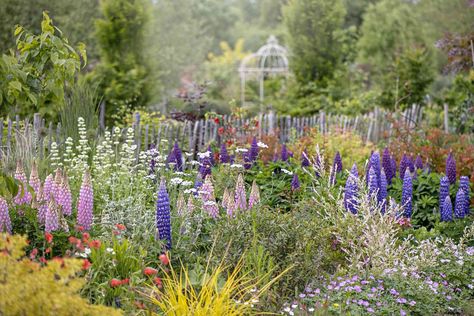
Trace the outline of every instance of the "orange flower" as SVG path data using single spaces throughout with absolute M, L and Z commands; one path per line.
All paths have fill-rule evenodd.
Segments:
M 52 243 L 53 239 L 53 235 L 51 233 L 47 232 L 45 234 L 45 239 L 47 242 L 48 243 Z
M 82 235 L 83 242 L 87 242 L 90 238 L 90 234 L 86 232 Z
M 159 257 L 160 260 L 162 264 L 167 265 L 169 264 L 169 259 L 167 255 L 165 254 L 161 254 Z
M 162 288 L 162 282 L 160 278 L 159 277 L 155 277 L 153 280 L 153 281 L 158 288 Z
M 38 250 L 39 249 L 35 248 L 30 252 L 30 258 L 31 260 L 35 259 L 37 254 L 38 254 Z
M 121 283 L 122 284 L 129 284 L 130 279 L 128 278 L 126 278 L 122 280 Z
M 76 226 L 76 231 L 83 232 L 85 229 L 83 226 Z
M 158 270 L 150 267 L 146 267 L 143 272 L 145 275 L 150 276 L 154 275 L 158 273 Z
M 122 224 L 116 224 L 115 226 L 118 230 L 122 231 L 126 230 L 126 226 Z
M 84 259 L 82 265 L 82 269 L 84 270 L 88 270 L 91 266 L 92 265 L 88 259 Z
M 69 243 L 73 244 L 77 244 L 78 240 L 79 242 L 80 240 L 73 236 L 72 236 L 68 237 L 68 239 Z
M 100 240 L 93 240 L 89 242 L 89 246 L 90 248 L 99 249 L 101 245 L 101 244 Z
M 118 287 L 118 286 L 122 285 L 122 281 L 118 279 L 114 278 L 112 279 L 111 279 L 109 283 L 112 288 Z

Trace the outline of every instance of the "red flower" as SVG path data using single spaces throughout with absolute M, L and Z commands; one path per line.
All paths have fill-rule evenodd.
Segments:
M 118 287 L 118 286 L 122 285 L 122 281 L 118 279 L 114 278 L 112 279 L 111 279 L 109 283 L 112 288 Z
M 158 288 L 162 288 L 162 282 L 160 278 L 159 277 L 155 277 L 153 280 L 153 281 Z
M 45 234 L 45 239 L 47 242 L 48 243 L 52 243 L 53 239 L 53 235 L 51 233 L 47 232 Z
M 214 122 L 217 124 L 219 124 L 220 120 L 219 122 L 219 118 L 214 118 Z
M 144 302 L 136 301 L 135 300 L 134 304 L 137 308 L 141 309 L 145 309 L 145 305 L 142 303 Z
M 35 259 L 35 258 L 38 253 L 38 249 L 36 248 L 34 248 L 30 253 L 30 258 L 31 260 Z
M 88 259 L 84 259 L 82 265 L 82 269 L 84 270 L 88 270 L 91 266 L 92 265 Z
M 259 122 L 257 119 L 255 122 L 255 127 L 259 127 Z
M 50 253 L 52 249 L 49 247 L 45 249 L 45 253 Z
M 73 236 L 72 236 L 68 237 L 68 239 L 69 243 L 74 244 L 74 245 L 78 243 L 78 240 L 80 243 L 80 240 Z
M 90 234 L 86 232 L 82 234 L 82 236 L 83 242 L 87 242 L 90 238 Z
M 122 224 L 116 224 L 115 226 L 118 230 L 122 231 L 126 230 L 126 226 Z
M 169 259 L 167 255 L 165 254 L 161 254 L 159 257 L 160 260 L 162 264 L 167 265 L 169 264 Z
M 47 262 L 47 260 L 43 257 L 42 257 L 39 259 L 41 263 L 46 264 Z
M 225 130 L 224 131 L 224 127 L 219 127 L 218 130 L 218 134 L 221 135 L 223 134 Z
M 126 278 L 122 280 L 121 283 L 122 284 L 129 284 L 130 279 L 128 278 Z
M 150 267 L 146 267 L 143 272 L 145 275 L 150 276 L 154 275 L 158 273 L 158 270 Z
M 89 242 L 89 246 L 90 248 L 99 249 L 101 245 L 101 244 L 100 240 L 93 240 Z
M 86 229 L 82 226 L 76 226 L 76 231 L 81 232 L 82 232 Z

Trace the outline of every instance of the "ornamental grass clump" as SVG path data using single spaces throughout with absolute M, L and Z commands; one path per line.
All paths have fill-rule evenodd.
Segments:
M 157 232 L 156 236 L 158 240 L 163 240 L 166 242 L 165 246 L 166 250 L 170 250 L 172 245 L 171 234 L 171 229 L 170 206 L 170 201 L 168 193 L 166 187 L 165 178 L 162 176 L 158 192 L 156 206 L 156 226 Z

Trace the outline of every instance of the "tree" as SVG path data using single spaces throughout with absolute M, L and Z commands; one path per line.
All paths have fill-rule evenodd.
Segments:
M 292 55 L 291 66 L 298 82 L 302 85 L 306 85 L 309 82 L 315 81 L 324 86 L 326 81 L 331 78 L 335 70 L 339 65 L 343 57 L 341 53 L 342 47 L 342 27 L 344 22 L 345 10 L 341 0 L 291 0 L 288 5 L 284 7 L 284 20 L 288 34 L 287 43 L 291 50 Z
M 96 21 L 96 29 L 98 42 L 100 49 L 100 63 L 88 79 L 99 82 L 99 91 L 102 95 L 106 103 L 107 119 L 119 119 L 128 112 L 140 106 L 145 106 L 149 98 L 148 91 L 148 73 L 144 53 L 144 43 L 146 26 L 149 20 L 147 0 L 103 0 L 101 4 L 102 18 Z

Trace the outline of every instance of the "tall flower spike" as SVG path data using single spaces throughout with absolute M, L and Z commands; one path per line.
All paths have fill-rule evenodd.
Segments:
M 40 188 L 39 199 L 39 203 L 37 215 L 37 219 L 38 221 L 41 225 L 45 224 L 46 215 L 48 210 L 48 205 L 49 203 L 45 196 L 43 187 Z
M 304 167 L 309 167 L 310 165 L 310 163 L 307 152 L 306 150 L 303 150 L 301 156 L 301 166 Z
M 412 156 L 409 156 L 408 159 L 408 167 L 411 173 L 414 173 L 415 169 L 414 161 L 413 160 Z
M 231 198 L 229 194 L 229 192 L 227 188 L 225 188 L 224 191 L 221 203 L 222 207 L 226 210 L 228 209 L 229 202 Z
M 385 148 L 382 155 L 382 167 L 384 170 L 386 175 L 387 181 L 387 183 L 391 183 L 391 181 L 393 177 L 392 168 L 392 164 L 391 159 L 390 152 L 388 148 Z
M 286 144 L 284 144 L 282 145 L 281 154 L 281 160 L 285 162 L 288 161 L 289 157 L 289 155 Z
M 449 196 L 449 181 L 447 177 L 445 176 L 440 179 L 439 199 L 439 208 L 441 213 L 443 210 L 444 202 L 447 196 Z
M 1 197 L 0 198 L 0 232 L 7 232 L 12 235 L 12 228 L 8 207 L 6 200 Z
M 193 213 L 195 208 L 193 200 L 193 196 L 191 193 L 188 198 L 187 205 L 187 210 L 188 214 L 192 214 Z
M 177 141 L 176 140 L 173 150 L 174 150 L 175 162 L 176 163 L 175 168 L 176 171 L 183 171 L 183 158 L 181 149 L 180 149 Z
M 244 163 L 244 168 L 247 170 L 251 168 L 253 163 L 251 160 L 250 155 L 250 153 L 248 152 L 244 152 L 242 155 Z
M 296 172 L 293 175 L 293 177 L 291 183 L 291 190 L 294 191 L 298 190 L 300 187 L 300 183 L 299 178 Z
M 464 218 L 467 213 L 465 209 L 465 200 L 466 198 L 465 193 L 463 189 L 459 188 L 459 189 L 456 195 L 455 203 L 454 214 L 456 218 Z
M 378 198 L 379 196 L 379 201 L 382 205 L 381 209 L 383 214 L 385 213 L 385 209 L 387 204 L 387 198 L 388 194 L 387 187 L 387 182 L 385 173 L 383 169 L 382 168 L 381 174 L 379 191 Z
M 374 151 L 370 158 L 370 166 L 373 168 L 377 178 L 378 187 L 380 185 L 381 168 L 380 155 L 378 151 Z
M 465 176 L 461 176 L 460 179 L 460 183 L 459 188 L 463 189 L 465 193 L 465 207 L 466 215 L 470 214 L 469 213 L 470 203 L 470 182 L 469 177 Z
M 215 162 L 213 152 L 210 145 L 209 145 L 207 149 L 207 152 L 209 152 L 209 161 L 212 167 L 213 166 L 215 165 Z
M 62 208 L 62 213 L 67 216 L 70 216 L 72 213 L 72 196 L 69 184 L 68 178 L 65 172 L 64 172 L 60 189 L 60 195 L 61 197 L 59 205 L 60 204 Z
M 212 171 L 212 167 L 211 154 L 212 153 L 208 152 L 204 154 L 203 154 L 201 159 L 200 157 L 200 163 L 199 172 L 203 180 L 204 179 L 205 179 L 207 175 L 210 175 Z
M 211 217 L 216 218 L 218 215 L 219 211 L 218 206 L 215 199 L 214 193 L 214 189 L 211 176 L 208 175 L 205 180 L 203 185 L 200 190 L 200 196 L 203 203 L 203 209 L 208 212 L 208 213 Z
M 51 232 L 59 230 L 60 227 L 59 222 L 59 214 L 58 207 L 56 203 L 52 198 L 49 203 L 45 218 L 45 231 L 47 232 Z
M 260 203 L 260 191 L 258 185 L 256 184 L 256 180 L 253 180 L 253 181 L 249 198 L 249 208 L 254 208 L 252 207 Z
M 441 221 L 445 222 L 452 221 L 453 219 L 453 208 L 451 200 L 449 194 L 445 199 L 442 205 L 441 204 L 440 213 Z
M 29 184 L 33 189 L 37 197 L 36 199 L 38 200 L 38 198 L 39 190 L 41 186 L 41 182 L 39 178 L 37 165 L 36 162 L 33 162 L 31 168 L 31 170 L 29 180 Z
M 169 196 L 167 191 L 164 177 L 162 177 L 161 180 L 158 192 L 156 208 L 156 217 L 157 239 L 166 241 L 166 249 L 171 250 L 171 228 L 170 207 L 170 203 Z
M 86 171 L 84 174 L 82 184 L 79 195 L 77 207 L 77 224 L 83 227 L 87 231 L 91 229 L 93 220 L 93 190 L 91 181 L 91 177 L 89 171 Z
M 396 177 L 397 169 L 397 163 L 395 158 L 393 156 L 391 159 L 391 170 L 392 176 L 391 180 Z
M 43 200 L 45 201 L 49 201 L 51 196 L 51 192 L 54 180 L 53 175 L 51 174 L 46 177 L 43 187 Z
M 21 188 L 19 188 L 18 192 L 14 199 L 14 203 L 18 205 L 27 204 L 31 203 L 31 195 L 27 187 L 27 181 L 25 172 L 22 165 L 20 161 L 18 161 L 14 178 L 21 182 Z
M 238 177 L 236 184 L 235 193 L 235 200 L 234 198 L 235 204 L 235 210 L 238 211 L 238 210 L 243 211 L 247 210 L 247 204 L 245 186 L 242 174 L 239 174 Z
M 186 203 L 184 197 L 184 195 L 182 191 L 180 191 L 176 204 L 176 207 L 177 213 L 179 216 L 183 216 L 187 213 L 186 210 Z
M 416 157 L 414 165 L 416 169 L 418 169 L 422 170 L 423 168 L 423 164 L 422 159 L 420 155 L 416 155 L 418 156 Z
M 61 169 L 57 168 L 59 169 L 56 169 L 55 177 L 51 187 L 51 195 L 54 199 L 57 204 L 60 204 L 61 196 L 61 192 L 62 174 Z
M 404 210 L 404 214 L 403 212 L 404 217 L 409 218 L 411 218 L 412 212 L 412 200 L 413 190 L 412 179 L 410 173 L 411 172 L 405 172 L 405 175 L 403 180 L 402 195 L 402 203 Z
M 456 183 L 456 162 L 452 154 L 453 153 L 450 153 L 446 161 L 446 175 L 448 178 L 450 184 L 452 184 Z
M 369 157 L 369 160 L 367 160 L 365 172 L 365 181 L 368 188 L 369 186 L 370 174 L 369 174 L 371 167 L 371 160 Z
M 259 148 L 258 146 L 256 137 L 253 137 L 253 138 L 250 149 L 249 154 L 250 161 L 253 163 L 255 163 L 258 157 L 259 153 Z
M 339 151 L 337 151 L 334 160 L 334 164 L 333 162 L 334 169 L 336 173 L 342 172 L 343 168 L 342 159 L 340 154 Z
M 224 141 L 221 145 L 220 150 L 219 159 L 221 163 L 230 163 L 230 158 L 225 144 Z
M 408 156 L 404 153 L 401 159 L 400 164 L 400 169 L 399 167 L 400 173 L 400 178 L 404 180 L 405 172 L 408 168 L 409 171 L 409 164 L 410 164 Z
M 358 187 L 357 183 L 358 173 L 356 164 L 354 164 L 348 177 L 346 181 L 344 192 L 344 206 L 346 210 L 352 212 L 350 213 L 356 214 L 357 212 L 357 203 Z
M 377 199 L 378 201 L 378 192 L 379 188 L 377 178 L 376 173 L 373 167 L 371 167 L 369 171 L 369 186 L 368 184 L 369 193 L 371 196 L 375 196 Z
M 232 217 L 234 214 L 236 210 L 236 205 L 235 201 L 233 197 L 235 196 L 235 193 L 232 189 L 229 193 L 229 199 L 227 204 L 227 208 L 226 210 L 228 217 Z

